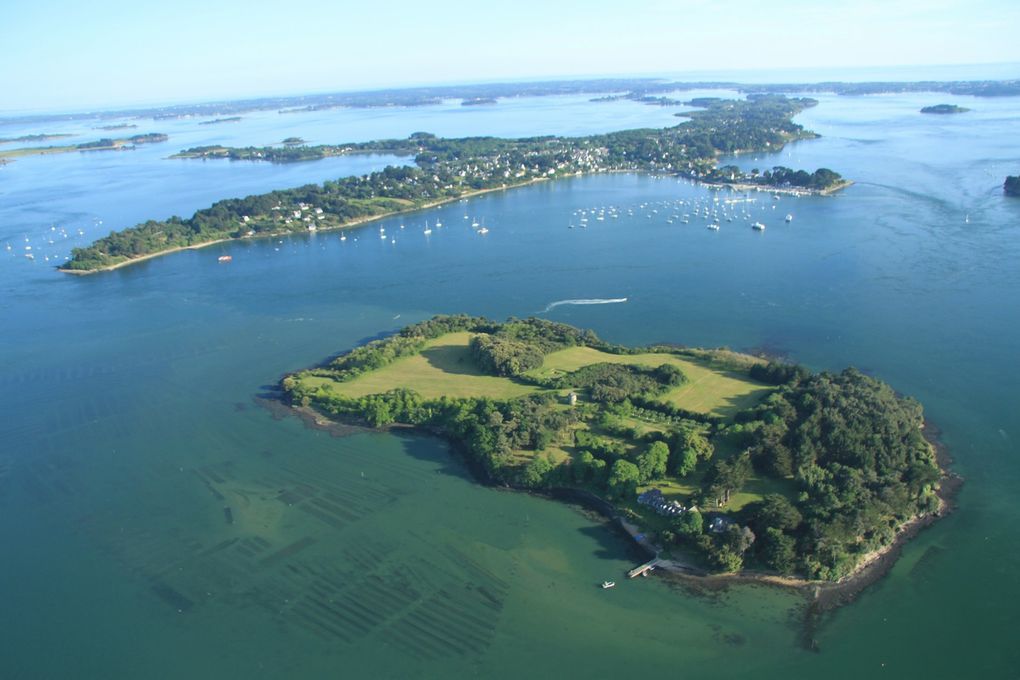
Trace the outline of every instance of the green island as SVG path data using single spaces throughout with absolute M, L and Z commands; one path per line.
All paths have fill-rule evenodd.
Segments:
M 461 106 L 471 106 L 490 105 L 494 105 L 498 103 L 497 99 L 492 97 L 474 97 L 461 100 Z
M 1004 193 L 1009 196 L 1020 196 L 1020 176 L 1007 176 L 1004 182 L 1003 187 Z
M 93 129 L 107 130 L 108 131 L 126 129 L 133 129 L 138 127 L 138 125 L 129 123 L 121 123 L 117 124 L 113 124 L 98 126 Z
M 29 147 L 0 151 L 0 158 L 13 158 L 34 155 L 44 155 L 60 153 L 93 151 L 122 150 L 130 149 L 137 145 L 163 142 L 167 141 L 168 135 L 159 133 L 147 133 L 124 138 L 104 138 L 94 141 L 70 145 L 38 147 Z
M 38 134 L 32 134 L 9 138 L 0 138 L 0 144 L 17 143 L 34 142 L 45 141 L 74 136 L 67 133 L 42 133 Z
M 968 112 L 972 109 L 950 104 L 939 104 L 937 105 L 925 106 L 919 111 L 924 114 L 956 114 Z
M 99 239 L 88 247 L 75 249 L 60 270 L 76 274 L 106 270 L 175 250 L 197 247 L 224 240 L 349 227 L 371 219 L 432 206 L 483 192 L 522 186 L 538 181 L 591 173 L 620 171 L 671 174 L 742 190 L 761 189 L 799 193 L 829 193 L 850 184 L 837 173 L 824 169 L 802 175 L 776 168 L 779 174 L 744 173 L 729 167 L 723 172 L 717 168 L 718 155 L 743 151 L 779 151 L 788 142 L 817 137 L 790 119 L 817 101 L 811 99 L 762 94 L 742 100 L 713 100 L 704 109 L 688 113 L 689 120 L 665 129 L 641 129 L 572 138 L 554 136 L 514 139 L 488 137 L 447 139 L 418 132 L 407 138 L 338 145 L 231 148 L 220 146 L 190 148 L 173 157 L 186 158 L 295 162 L 354 153 L 387 154 L 414 158 L 414 166 L 391 166 L 375 173 L 236 199 L 222 200 L 188 218 L 172 217 L 163 221 L 152 220 Z
M 234 122 L 238 122 L 242 120 L 242 116 L 232 116 L 228 117 L 223 117 L 205 121 L 201 121 L 197 124 L 202 125 L 212 125 L 217 124 Z
M 448 439 L 482 480 L 577 501 L 582 496 L 611 510 L 640 545 L 656 555 L 655 565 L 684 574 L 730 574 L 793 585 L 814 581 L 847 581 L 905 537 L 910 527 L 933 520 L 947 507 L 939 492 L 946 476 L 923 432 L 922 406 L 852 368 L 833 375 L 732 352 L 661 345 L 635 349 L 603 341 L 592 332 L 536 318 L 500 322 L 460 315 L 438 316 L 359 347 L 323 365 L 285 376 L 280 383 L 285 400 L 319 425 L 336 422 L 380 428 L 410 426 Z

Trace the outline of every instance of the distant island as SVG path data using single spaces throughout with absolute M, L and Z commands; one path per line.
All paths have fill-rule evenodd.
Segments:
M 924 114 L 954 114 L 969 112 L 972 109 L 950 104 L 939 104 L 937 105 L 925 106 L 919 111 Z
M 202 125 L 211 125 L 225 123 L 238 122 L 242 120 L 242 116 L 233 116 L 229 117 L 217 118 L 216 119 L 204 121 L 201 121 L 197 124 Z
M 303 138 L 299 137 L 288 137 L 283 139 L 281 143 L 288 146 L 295 146 L 307 144 Z
M 101 126 L 97 126 L 95 129 L 105 130 L 110 131 L 124 129 L 133 129 L 139 126 L 135 124 L 125 123 L 121 123 L 119 124 L 114 124 Z
M 723 81 L 676 81 L 652 78 L 607 78 L 600 79 L 544 81 L 540 82 L 474 84 L 331 93 L 241 100 L 70 114 L 37 114 L 3 117 L 8 122 L 35 122 L 134 117 L 148 117 L 158 120 L 205 116 L 230 116 L 253 111 L 277 110 L 281 113 L 293 113 L 341 108 L 411 107 L 440 105 L 444 100 L 457 99 L 463 100 L 574 95 L 594 95 L 596 102 L 629 99 L 652 105 L 674 105 L 680 102 L 665 96 L 672 92 L 710 89 L 735 91 L 749 95 L 830 92 L 845 96 L 860 96 L 889 93 L 932 92 L 980 97 L 1020 96 L 1020 80 L 885 82 L 839 82 L 758 84 Z
M 135 145 L 164 142 L 168 140 L 168 135 L 159 133 L 148 133 L 119 139 L 107 138 L 72 145 L 37 147 L 29 147 L 0 151 L 0 158 L 13 158 L 32 155 L 45 155 L 78 151 L 82 152 L 91 151 L 122 150 L 134 148 Z
M 1009 196 L 1020 196 L 1020 176 L 1007 176 L 1003 185 L 1004 193 Z
M 677 106 L 685 104 L 682 100 L 661 96 L 650 95 L 639 89 L 628 93 L 615 95 L 607 95 L 590 99 L 589 101 L 595 103 L 611 102 L 628 100 L 650 105 L 665 106 Z
M 819 373 L 728 351 L 659 346 L 632 348 L 605 342 L 590 331 L 535 318 L 500 323 L 468 316 L 439 316 L 359 347 L 323 365 L 286 376 L 280 383 L 285 399 L 318 426 L 335 421 L 377 428 L 409 426 L 447 438 L 484 481 L 542 492 L 606 509 L 656 559 L 648 565 L 688 574 L 728 573 L 791 584 L 813 581 L 846 581 L 947 508 L 939 490 L 946 476 L 924 434 L 923 408 L 916 401 L 897 395 L 888 385 L 850 368 L 839 373 Z
M 0 138 L 0 144 L 35 142 L 70 137 L 74 135 L 63 133 L 43 133 L 41 134 L 33 134 L 10 138 Z
M 466 106 L 492 105 L 497 104 L 497 99 L 492 97 L 475 97 L 462 100 L 461 105 Z
M 75 249 L 60 270 L 72 273 L 86 273 L 108 269 L 181 248 L 197 247 L 222 240 L 349 227 L 376 218 L 436 205 L 482 192 L 527 185 L 534 182 L 598 172 L 639 171 L 669 174 L 744 190 L 756 189 L 797 193 L 829 193 L 850 184 L 837 173 L 824 168 L 809 172 L 776 168 L 769 173 L 744 173 L 728 166 L 722 171 L 716 167 L 718 155 L 743 151 L 779 151 L 789 142 L 817 137 L 790 119 L 797 113 L 818 103 L 812 99 L 762 95 L 742 100 L 718 100 L 688 114 L 689 120 L 671 128 L 630 130 L 586 137 L 543 137 L 512 139 L 486 137 L 446 139 L 427 133 L 416 133 L 407 138 L 337 145 L 230 148 L 221 146 L 194 147 L 172 157 L 178 158 L 227 159 L 286 163 L 357 153 L 390 154 L 414 158 L 415 166 L 392 167 L 361 177 L 350 177 L 310 186 L 221 201 L 187 219 L 175 217 L 162 221 L 150 221 L 100 239 L 88 247 Z

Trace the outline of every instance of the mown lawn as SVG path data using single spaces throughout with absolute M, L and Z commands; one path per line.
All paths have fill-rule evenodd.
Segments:
M 336 382 L 326 378 L 307 377 L 303 378 L 313 387 L 326 383 L 331 385 L 334 392 L 343 396 L 358 397 L 386 392 L 396 388 L 413 389 L 425 398 L 452 397 L 488 397 L 498 399 L 506 399 L 537 392 L 537 388 L 517 383 L 507 378 L 485 375 L 476 368 L 468 347 L 471 334 L 466 331 L 444 335 L 429 342 L 424 350 L 416 355 L 399 359 L 380 369 L 367 373 L 347 382 Z
M 553 376 L 565 374 L 594 363 L 615 363 L 648 366 L 657 366 L 667 363 L 674 365 L 681 369 L 687 377 L 687 382 L 662 396 L 663 400 L 690 411 L 720 415 L 726 417 L 754 405 L 771 391 L 772 387 L 752 380 L 741 373 L 711 368 L 699 361 L 684 359 L 671 354 L 649 353 L 630 355 L 611 354 L 587 347 L 574 347 L 551 353 L 546 356 L 542 367 L 532 372 L 536 376 Z
M 325 383 L 337 394 L 354 398 L 401 388 L 412 389 L 426 398 L 451 397 L 485 397 L 507 399 L 539 392 L 539 388 L 504 378 L 484 374 L 476 367 L 469 350 L 470 332 L 459 332 L 444 335 L 429 342 L 419 354 L 399 359 L 388 365 L 347 382 L 337 382 L 325 377 L 306 376 L 301 379 L 314 390 Z M 687 410 L 728 416 L 757 402 L 772 389 L 737 372 L 710 367 L 708 360 L 688 359 L 665 353 L 647 353 L 632 355 L 616 355 L 585 347 L 573 347 L 546 355 L 543 366 L 531 373 L 536 376 L 554 376 L 568 373 L 590 364 L 604 362 L 649 366 L 670 363 L 680 368 L 689 380 L 684 384 L 661 398 Z M 781 493 L 790 497 L 794 490 L 792 481 L 753 477 L 740 491 L 733 494 L 725 511 L 733 512 L 769 493 Z M 707 466 L 702 464 L 684 479 L 658 480 L 640 489 L 659 487 L 667 497 L 674 497 L 686 504 L 690 496 L 699 489 Z M 512 455 L 513 465 L 524 465 L 536 455 L 549 455 L 554 464 L 563 464 L 576 453 L 570 437 L 564 437 L 542 452 L 516 450 Z M 663 426 L 633 418 L 618 418 L 621 424 L 637 428 L 639 434 L 668 429 Z M 605 438 L 623 441 L 629 458 L 641 447 L 602 431 L 591 423 L 577 425 Z M 737 448 L 724 439 L 717 443 L 716 456 L 725 459 L 737 454 Z M 648 509 L 634 505 L 643 514 L 653 514 Z M 668 520 L 656 517 L 656 522 L 668 526 Z M 562 397 L 568 390 L 559 390 Z
M 766 494 L 780 494 L 792 501 L 796 499 L 796 485 L 793 479 L 779 479 L 755 475 L 748 480 L 740 490 L 731 493 L 729 502 L 723 507 L 705 507 L 700 509 L 705 512 L 716 511 L 730 513 L 737 512 L 750 503 L 762 500 Z M 691 495 L 699 491 L 707 468 L 702 464 L 699 469 L 682 479 L 671 478 L 663 480 L 655 480 L 639 487 L 639 493 L 652 488 L 659 488 L 665 497 L 677 500 L 687 505 Z

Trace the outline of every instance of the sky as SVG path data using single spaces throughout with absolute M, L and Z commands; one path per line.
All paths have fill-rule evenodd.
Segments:
M 582 0 L 517 0 L 493 4 L 480 0 L 292 0 L 272 2 L 261 0 L 1 0 L 0 9 L 0 111 L 84 110 L 143 104 L 219 100 L 254 96 L 383 88 L 406 85 L 610 75 L 647 75 L 810 68 L 811 79 L 850 73 L 847 68 L 908 65 L 1020 63 L 1020 1 L 1016 0 Z

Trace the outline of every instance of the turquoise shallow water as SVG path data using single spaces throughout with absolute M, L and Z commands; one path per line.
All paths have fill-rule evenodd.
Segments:
M 343 159 L 286 167 L 200 163 L 190 165 L 126 154 L 25 159 L 0 170 L 0 242 L 13 245 L 0 259 L 0 380 L 4 417 L 0 439 L 1 675 L 5 677 L 308 677 L 611 676 L 640 671 L 725 677 L 857 677 L 885 672 L 892 677 L 1010 676 L 1019 658 L 1012 642 L 1018 596 L 1016 418 L 1020 203 L 1001 197 L 1001 177 L 1016 170 L 1019 101 L 917 96 L 827 97 L 799 119 L 824 138 L 794 145 L 777 157 L 740 157 L 741 165 L 829 166 L 858 181 L 839 196 L 754 203 L 764 235 L 734 221 L 713 234 L 699 222 L 668 224 L 667 203 L 712 195 L 674 180 L 623 174 L 548 183 L 382 222 L 397 243 L 383 242 L 370 224 L 340 243 L 336 234 L 231 244 L 171 256 L 103 275 L 72 279 L 15 254 L 26 238 L 45 250 L 50 225 L 89 232 L 197 208 L 216 198 L 366 171 L 387 159 Z M 340 439 L 273 416 L 252 401 L 265 384 L 369 337 L 436 313 L 466 312 L 499 318 L 537 313 L 559 299 L 625 297 L 626 304 L 554 307 L 547 317 L 595 329 L 612 341 L 768 348 L 819 369 L 857 365 L 923 401 L 967 479 L 959 511 L 911 543 L 889 577 L 825 622 L 818 654 L 798 648 L 797 600 L 774 590 L 744 587 L 707 595 L 675 590 L 657 579 L 628 582 L 608 593 L 595 586 L 633 564 L 629 546 L 594 518 L 539 498 L 478 487 L 439 441 L 368 433 Z M 576 111 L 538 103 L 467 119 L 473 132 L 532 134 L 568 126 Z M 613 204 L 636 214 L 569 230 L 573 210 Z M 414 110 L 382 120 L 351 118 L 377 136 L 421 125 Z M 974 115 L 932 118 L 915 112 L 936 99 L 971 106 Z M 593 129 L 613 129 L 616 109 L 583 107 Z M 483 239 L 468 228 L 464 215 L 484 219 L 491 232 Z M 664 124 L 659 108 L 642 106 L 643 124 Z M 263 134 L 242 121 L 231 135 Z M 424 238 L 424 219 L 446 225 Z

